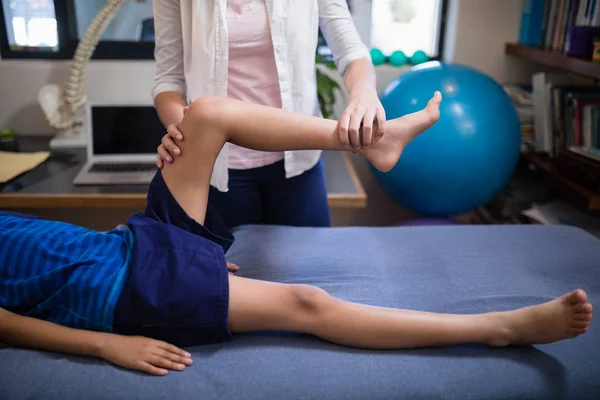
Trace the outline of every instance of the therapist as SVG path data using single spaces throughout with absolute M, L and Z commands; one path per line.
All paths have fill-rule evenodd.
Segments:
M 180 0 L 154 0 L 156 74 L 153 89 L 155 107 L 167 131 L 158 150 L 157 165 L 174 162 L 180 153 L 177 142 L 185 139 L 178 128 L 188 102 L 204 96 L 227 97 L 310 115 L 321 116 L 317 95 L 315 55 L 320 27 L 350 95 L 350 101 L 339 122 L 340 142 L 356 149 L 367 146 L 384 134 L 373 121 L 385 121 L 385 114 L 377 95 L 375 74 L 368 49 L 361 41 L 345 0 L 224 0 L 202 1 Z M 214 166 L 209 199 L 230 228 L 244 224 L 269 224 L 303 226 L 331 226 L 321 151 L 257 152 L 228 143 L 223 149 Z

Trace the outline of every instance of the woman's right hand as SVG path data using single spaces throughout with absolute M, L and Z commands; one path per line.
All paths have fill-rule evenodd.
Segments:
M 167 128 L 167 133 L 163 137 L 160 144 L 157 149 L 158 153 L 157 157 L 156 164 L 159 169 L 163 168 L 165 162 L 170 163 L 174 163 L 174 157 L 181 155 L 181 151 L 174 140 L 183 141 L 183 135 L 179 129 L 180 122 L 171 124 Z M 184 107 L 184 116 L 187 111 L 188 107 Z

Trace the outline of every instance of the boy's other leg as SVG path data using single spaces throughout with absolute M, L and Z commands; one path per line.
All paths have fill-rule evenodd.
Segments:
M 470 315 L 442 314 L 411 311 L 369 306 L 347 302 L 332 297 L 322 290 L 308 285 L 290 285 L 252 280 L 239 277 L 230 276 L 229 328 L 233 333 L 266 330 L 281 330 L 313 334 L 325 340 L 346 346 L 373 349 L 395 349 L 477 343 L 499 346 L 514 344 L 543 344 L 574 337 L 586 332 L 592 316 L 592 306 L 586 303 L 587 299 L 585 292 L 578 290 L 546 303 L 513 311 Z
M 223 146 L 227 141 L 253 150 L 272 151 L 299 150 L 350 150 L 340 144 L 336 121 L 319 118 L 225 98 L 201 98 L 192 104 L 181 122 L 180 129 L 185 139 L 180 143 L 181 155 L 176 163 L 164 165 L 163 177 L 172 194 L 185 211 L 200 224 L 204 223 L 210 179 L 215 161 Z M 388 171 L 395 165 L 404 148 L 409 142 L 436 122 L 439 116 L 440 93 L 436 92 L 434 97 L 424 110 L 393 120 L 387 121 L 384 127 L 385 136 L 367 149 L 360 150 L 375 167 L 383 171 Z

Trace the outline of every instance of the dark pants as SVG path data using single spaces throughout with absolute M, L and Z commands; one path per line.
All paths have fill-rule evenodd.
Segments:
M 313 168 L 296 177 L 286 179 L 283 161 L 263 167 L 246 170 L 229 170 L 229 192 L 221 192 L 211 186 L 209 200 L 226 224 L 230 229 L 239 225 L 256 224 L 325 227 L 331 226 L 326 187 L 322 159 Z

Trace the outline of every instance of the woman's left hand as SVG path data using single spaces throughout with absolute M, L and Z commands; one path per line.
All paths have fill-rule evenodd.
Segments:
M 383 126 L 386 118 L 385 112 L 374 87 L 355 87 L 350 94 L 350 103 L 342 115 L 339 124 L 339 130 L 340 140 L 343 145 L 352 147 L 356 150 L 369 147 L 373 140 L 379 140 L 384 135 Z M 361 125 L 362 127 L 362 139 L 361 136 Z

